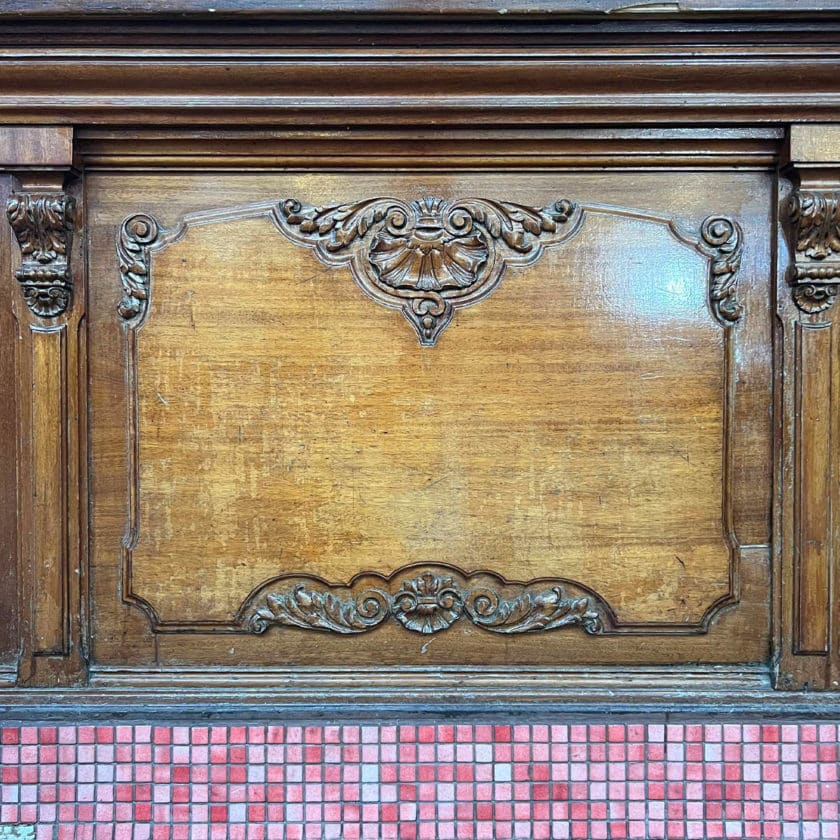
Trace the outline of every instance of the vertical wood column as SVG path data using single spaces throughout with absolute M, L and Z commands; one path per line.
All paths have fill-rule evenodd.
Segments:
M 781 322 L 780 358 L 783 372 L 780 405 L 782 435 L 778 461 L 781 538 L 778 544 L 781 600 L 777 688 L 840 690 L 840 413 L 840 309 L 836 303 L 840 286 L 840 125 L 810 125 L 791 128 L 788 175 L 795 189 L 781 200 L 781 220 L 788 233 L 789 259 L 781 261 L 777 308 Z
M 5 211 L 20 253 L 11 258 L 19 293 L 13 296 L 12 306 L 19 334 L 15 359 L 18 407 L 17 484 L 21 653 L 17 678 L 20 685 L 43 686 L 76 684 L 85 678 L 82 625 L 85 491 L 84 440 L 86 398 L 83 343 L 84 288 L 74 254 L 74 234 L 78 219 L 76 201 L 68 189 L 72 155 L 72 132 L 68 129 L 12 129 L 0 129 L 0 152 L 3 168 L 14 173 L 18 186 L 7 199 Z

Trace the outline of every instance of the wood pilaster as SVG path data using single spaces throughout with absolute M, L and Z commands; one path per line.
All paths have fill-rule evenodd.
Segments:
M 15 358 L 17 393 L 17 488 L 20 619 L 19 685 L 73 684 L 81 679 L 84 669 L 81 614 L 84 576 L 84 501 L 83 436 L 86 399 L 84 392 L 84 301 L 79 242 L 73 239 L 79 213 L 71 185 L 72 135 L 67 128 L 47 129 L 3 129 L 0 133 L 0 166 L 14 175 L 16 185 L 6 200 L 6 217 L 13 231 L 11 260 L 19 294 L 12 294 L 12 308 L 18 331 Z
M 781 327 L 780 351 L 784 374 L 781 381 L 780 516 L 781 639 L 777 679 L 778 688 L 837 689 L 840 685 L 840 611 L 837 604 L 840 581 L 840 448 L 840 310 L 836 307 L 840 280 L 840 125 L 794 126 L 791 131 L 789 175 L 795 189 L 781 201 L 782 222 L 788 233 L 789 257 L 781 263 L 778 305 Z

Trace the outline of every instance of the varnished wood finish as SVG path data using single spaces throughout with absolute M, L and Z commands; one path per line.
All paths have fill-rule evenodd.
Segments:
M 4 138 L 3 151 L 17 173 L 17 188 L 7 196 L 6 213 L 17 247 L 8 251 L 19 263 L 14 275 L 17 281 L 10 303 L 15 323 L 15 381 L 17 385 L 17 490 L 20 614 L 20 655 L 17 678 L 19 685 L 72 685 L 82 677 L 81 613 L 84 489 L 85 485 L 82 437 L 86 409 L 79 391 L 85 381 L 81 329 L 84 293 L 74 300 L 73 234 L 75 225 L 75 201 L 64 186 L 72 152 L 67 129 L 58 129 L 52 137 L 46 131 L 16 129 Z
M 153 14 L 158 13 L 182 14 L 211 12 L 215 14 L 248 17 L 263 16 L 334 15 L 338 12 L 393 14 L 422 13 L 428 11 L 422 0 L 379 0 L 375 2 L 368 0 L 304 0 L 288 10 L 273 0 L 219 0 L 211 10 L 201 0 L 122 0 L 116 7 L 112 0 L 8 0 L 4 10 L 7 15 L 46 16 L 64 16 L 100 14 L 111 15 L 115 12 Z M 501 11 L 481 3 L 446 0 L 436 10 L 440 17 L 470 15 L 490 17 L 500 14 L 516 16 L 552 13 L 571 17 L 622 12 L 629 16 L 680 17 L 680 13 L 716 13 L 736 18 L 758 13 L 771 13 L 779 17 L 792 17 L 797 13 L 824 13 L 840 9 L 836 0 L 800 0 L 795 9 L 780 0 L 683 0 L 678 7 L 662 4 L 634 3 L 621 0 L 514 0 Z
M 531 270 L 513 272 L 490 297 L 464 310 L 433 348 L 422 348 L 401 317 L 366 300 L 347 270 L 319 268 L 313 254 L 285 241 L 271 221 L 271 196 L 289 194 L 289 185 L 264 176 L 218 180 L 218 196 L 266 194 L 267 204 L 191 215 L 181 229 L 176 193 L 126 202 L 125 189 L 149 188 L 143 177 L 125 181 L 96 175 L 89 182 L 93 231 L 102 219 L 127 218 L 139 203 L 160 220 L 157 245 L 132 265 L 139 287 L 151 289 L 143 327 L 134 326 L 138 311 L 105 288 L 93 297 L 92 331 L 104 330 L 92 377 L 116 385 L 93 400 L 95 450 L 126 452 L 125 418 L 135 395 L 124 391 L 125 353 L 136 353 L 137 410 L 137 528 L 128 537 L 127 581 L 160 630 L 236 629 L 238 611 L 252 589 L 277 574 L 314 574 L 341 586 L 365 570 L 389 573 L 409 564 L 443 562 L 463 570 L 486 569 L 513 580 L 567 578 L 592 588 L 616 611 L 608 633 L 701 634 L 679 645 L 713 661 L 731 655 L 705 637 L 705 628 L 739 589 L 739 551 L 730 547 L 722 512 L 737 509 L 743 544 L 759 543 L 767 536 L 768 484 L 743 482 L 726 492 L 727 436 L 743 462 L 766 467 L 770 428 L 757 438 L 742 418 L 737 434 L 726 430 L 728 334 L 767 335 L 768 322 L 746 316 L 737 327 L 721 325 L 710 300 L 715 259 L 700 231 L 714 188 L 696 198 L 684 242 L 671 233 L 669 215 L 591 209 L 574 242 L 545 252 Z M 402 631 L 391 625 L 378 627 L 376 648 L 309 637 L 277 649 L 273 634 L 200 653 L 189 637 L 157 638 L 158 655 L 246 657 L 255 663 L 291 657 L 301 662 L 353 656 L 409 662 L 417 654 L 399 642 Z M 767 624 L 749 617 L 767 606 L 753 581 L 767 553 L 753 552 L 731 634 L 741 659 L 765 655 Z M 110 456 L 94 474 L 94 532 L 123 540 L 126 505 L 110 504 L 123 471 Z M 423 661 L 467 661 L 478 653 L 511 662 L 507 648 L 460 624 L 428 648 Z M 659 180 L 641 192 L 636 175 L 576 176 L 562 192 L 651 202 Z M 570 270 L 608 263 L 628 231 L 640 244 L 627 272 L 573 292 Z M 633 641 L 598 645 L 598 660 L 663 656 L 662 643 Z M 557 185 L 519 177 L 513 198 L 524 204 L 530 193 L 546 204 Z M 96 274 L 118 276 L 127 256 L 102 248 L 91 267 Z M 558 633 L 552 648 L 582 662 L 595 651 Z M 262 260 L 259 283 L 250 265 L 227 261 L 229 253 L 278 254 L 278 260 Z M 517 638 L 520 656 L 555 657 L 535 636 Z M 616 534 L 628 566 L 638 582 L 628 588 L 616 574 Z M 739 367 L 748 379 L 767 363 L 747 345 Z M 225 583 L 182 599 L 193 580 L 223 574 Z M 113 573 L 113 553 L 93 551 L 97 581 Z M 496 196 L 506 187 L 504 178 L 471 179 L 474 189 Z M 635 406 L 650 404 L 672 433 L 664 437 Z M 763 300 L 745 272 L 739 289 L 745 303 Z M 633 302 L 633 320 L 644 318 L 644 331 L 623 324 L 622 301 Z M 534 443 L 509 449 L 510 428 L 523 429 Z M 311 177 L 320 194 L 336 194 L 338 179 Z M 686 406 L 665 414 L 674 389 L 684 389 Z M 221 380 L 202 360 L 228 358 Z M 128 316 L 130 344 L 124 348 L 117 310 Z M 389 193 L 411 190 L 410 175 L 389 183 Z M 667 263 L 681 280 L 670 291 L 661 269 Z M 356 180 L 374 196 L 381 188 L 376 176 Z M 110 660 L 121 653 L 103 640 L 97 656 Z M 468 480 L 448 466 L 454 456 L 469 467 Z M 742 261 L 752 265 L 763 249 L 753 242 Z M 639 351 L 630 368 L 619 361 L 629 346 Z M 129 222 L 138 242 L 148 238 L 148 227 Z M 605 467 L 620 450 L 628 466 Z M 103 625 L 137 621 L 118 613 Z M 706 404 L 703 418 L 692 412 L 695 398 Z M 507 524 L 500 534 L 485 525 L 497 519 Z M 178 183 L 205 190 L 200 177 Z M 102 232 L 113 242 L 119 231 L 105 224 Z M 750 212 L 768 221 L 757 200 Z M 220 275 L 233 293 L 219 295 Z M 663 563 L 673 577 L 662 589 Z M 646 598 L 627 594 L 655 587 Z M 253 537 L 240 529 L 246 517 Z
M 73 148 L 73 130 L 67 127 L 4 126 L 0 139 L 0 164 L 11 169 L 25 169 L 34 167 L 39 170 L 51 167 L 65 168 L 72 162 Z
M 837 205 L 840 170 L 840 136 L 834 126 L 799 127 L 790 134 L 789 172 L 798 189 L 782 205 L 789 235 L 792 263 L 780 288 L 779 309 L 784 334 L 785 380 L 792 385 L 784 388 L 784 452 L 791 454 L 782 471 L 783 558 L 788 550 L 791 563 L 782 565 L 782 604 L 783 634 L 779 680 L 782 687 L 840 688 L 837 584 L 840 538 L 836 516 L 838 501 L 838 457 L 840 374 L 837 363 L 838 343 L 835 306 L 840 275 Z
M 0 238 L 3 301 L 0 361 L 9 394 L 0 410 L 0 441 L 15 442 L 16 494 L 1 488 L 0 678 L 18 684 L 0 697 L 1 714 L 15 717 L 46 686 L 57 701 L 131 705 L 127 691 L 186 710 L 204 698 L 220 710 L 280 701 L 293 708 L 507 705 L 518 711 L 569 704 L 660 710 L 701 698 L 739 709 L 806 709 L 806 692 L 829 690 L 807 708 L 827 714 L 840 679 L 838 506 L 840 194 L 840 5 L 692 0 L 681 10 L 605 0 L 511 4 L 504 11 L 454 2 L 433 13 L 408 3 L 299 4 L 293 9 L 223 0 L 213 13 L 194 5 L 76 3 L 12 1 L 0 10 L 0 180 L 8 221 Z

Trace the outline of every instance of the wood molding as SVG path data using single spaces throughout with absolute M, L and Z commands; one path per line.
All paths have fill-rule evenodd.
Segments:
M 761 12 L 770 12 L 788 17 L 805 14 L 826 13 L 840 9 L 836 0 L 800 0 L 795 8 L 779 0 L 683 0 L 677 5 L 662 4 L 655 6 L 617 0 L 514 0 L 503 9 L 505 15 L 534 17 L 547 14 L 578 17 L 585 14 L 601 16 L 622 13 L 628 17 L 655 15 L 665 19 L 700 13 L 716 13 L 732 17 Z M 170 15 L 203 14 L 214 19 L 227 16 L 252 17 L 264 16 L 289 17 L 304 15 L 331 16 L 348 13 L 374 15 L 428 15 L 429 7 L 420 0 L 405 0 L 395 3 L 384 0 L 330 0 L 326 2 L 304 0 L 288 10 L 275 0 L 218 0 L 210 10 L 203 0 L 121 0 L 120 11 L 124 16 L 163 13 Z M 56 16 L 72 17 L 82 14 L 104 14 L 110 16 L 114 11 L 112 0 L 76 0 L 71 8 L 61 0 L 10 0 L 1 15 Z M 450 0 L 435 8 L 436 13 L 448 16 L 489 16 L 476 4 L 460 0 Z
M 741 548 L 733 535 L 730 489 L 733 329 L 744 313 L 737 296 L 737 276 L 741 261 L 742 233 L 737 223 L 723 216 L 707 216 L 696 236 L 684 231 L 673 219 L 645 211 L 559 200 L 542 211 L 485 199 L 456 200 L 440 204 L 409 203 L 400 199 L 375 199 L 320 210 L 292 199 L 190 213 L 168 229 L 147 213 L 131 214 L 119 227 L 115 243 L 123 294 L 116 309 L 123 320 L 127 366 L 128 528 L 122 540 L 122 600 L 144 612 L 154 633 L 233 632 L 263 632 L 272 624 L 350 634 L 371 629 L 390 617 L 400 620 L 397 591 L 366 596 L 349 592 L 361 578 L 385 580 L 374 572 L 360 574 L 347 584 L 317 579 L 295 570 L 260 584 L 244 601 L 237 616 L 229 621 L 162 621 L 154 605 L 133 591 L 133 552 L 140 537 L 138 344 L 154 290 L 153 255 L 182 240 L 193 226 L 266 217 L 291 241 L 308 245 L 328 267 L 349 265 L 353 279 L 367 296 L 387 306 L 404 309 L 403 298 L 392 298 L 395 289 L 372 277 L 377 261 L 371 257 L 380 233 L 391 225 L 399 235 L 411 218 L 418 225 L 423 207 L 434 207 L 438 214 L 434 221 L 436 234 L 470 236 L 474 228 L 483 231 L 483 241 L 503 239 L 506 259 L 523 266 L 535 262 L 546 247 L 568 241 L 581 229 L 587 216 L 598 214 L 645 220 L 664 227 L 675 240 L 708 260 L 708 313 L 724 330 L 724 412 L 722 537 L 730 552 L 729 591 L 707 607 L 700 623 L 619 623 L 604 599 L 581 582 L 561 578 L 522 582 L 508 581 L 490 570 L 480 572 L 517 589 L 518 603 L 507 602 L 498 590 L 490 598 L 503 611 L 531 611 L 527 629 L 550 629 L 535 625 L 547 615 L 553 627 L 570 612 L 575 622 L 592 634 L 706 634 L 716 616 L 739 601 Z M 504 266 L 500 258 L 495 267 L 479 268 L 459 304 L 477 303 L 499 283 Z M 426 339 L 411 316 L 407 316 L 423 346 L 431 348 L 445 323 Z M 461 608 L 449 623 L 460 617 L 473 593 L 454 584 Z M 413 283 L 402 291 L 424 302 L 431 293 Z M 478 572 L 448 566 L 446 570 L 465 581 Z M 412 564 L 386 579 L 404 578 L 409 567 L 422 575 L 424 564 Z M 466 612 L 475 625 L 482 626 L 481 611 Z M 581 591 L 581 597 L 567 599 L 565 587 Z M 438 217 L 444 213 L 450 217 L 444 225 Z M 529 591 L 542 584 L 541 593 Z
M 151 166 L 192 171 L 199 168 L 269 170 L 278 168 L 308 171 L 315 169 L 377 170 L 385 166 L 397 169 L 438 170 L 451 167 L 485 171 L 551 169 L 573 170 L 588 167 L 670 171 L 684 167 L 762 169 L 776 166 L 785 136 L 779 127 L 720 128 L 673 128 L 658 126 L 641 131 L 613 127 L 568 129 L 562 126 L 495 126 L 451 127 L 444 134 L 428 126 L 383 125 L 349 132 L 343 128 L 325 129 L 313 133 L 287 128 L 243 126 L 237 129 L 219 128 L 211 133 L 194 128 L 120 129 L 103 126 L 77 129 L 75 151 L 87 171 L 118 168 L 142 171 Z M 421 144 L 425 155 L 417 157 L 417 144 Z
M 578 667 L 522 668 L 515 672 L 490 668 L 438 667 L 396 671 L 377 667 L 231 669 L 222 674 L 187 668 L 92 668 L 90 689 L 19 691 L 0 696 L 0 713 L 4 720 L 65 720 L 84 715 L 86 719 L 142 718 L 154 715 L 174 719 L 194 719 L 196 715 L 218 720 L 266 720 L 280 716 L 309 719 L 326 714 L 335 719 L 380 719 L 403 715 L 419 718 L 444 714 L 487 717 L 488 709 L 505 718 L 525 716 L 530 720 L 557 713 L 590 717 L 594 714 L 625 715 L 704 715 L 741 715 L 769 719 L 831 719 L 840 716 L 840 700 L 832 693 L 780 692 L 772 690 L 767 666 L 668 666 L 654 667 Z
M 0 91 L 0 119 L 15 124 L 63 123 L 84 126 L 225 126 L 243 124 L 277 127 L 379 125 L 399 122 L 416 126 L 620 124 L 700 123 L 723 125 L 834 119 L 840 98 L 835 85 L 840 59 L 835 48 L 840 9 L 786 26 L 778 17 L 769 24 L 754 4 L 732 4 L 743 23 L 733 31 L 731 22 L 676 15 L 663 22 L 650 15 L 610 14 L 608 20 L 571 23 L 549 12 L 523 15 L 524 28 L 485 11 L 448 30 L 439 15 L 414 17 L 409 40 L 404 22 L 372 14 L 365 19 L 312 19 L 299 10 L 264 21 L 243 15 L 222 32 L 196 17 L 146 22 L 141 35 L 123 19 L 47 28 L 36 19 L 9 21 L 0 37 L 0 71 L 16 80 L 15 88 Z M 353 74 L 353 86 L 335 84 L 343 71 Z M 798 80 L 808 78 L 807 90 Z

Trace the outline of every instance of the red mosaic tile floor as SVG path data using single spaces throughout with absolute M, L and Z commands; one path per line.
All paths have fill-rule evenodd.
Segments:
M 0 787 L 0 824 L 36 824 L 36 838 L 191 840 L 365 838 L 411 840 L 427 838 L 670 838 L 840 838 L 837 724 L 620 725 L 584 725 L 98 726 L 27 726 L 2 728 L 2 777 Z

